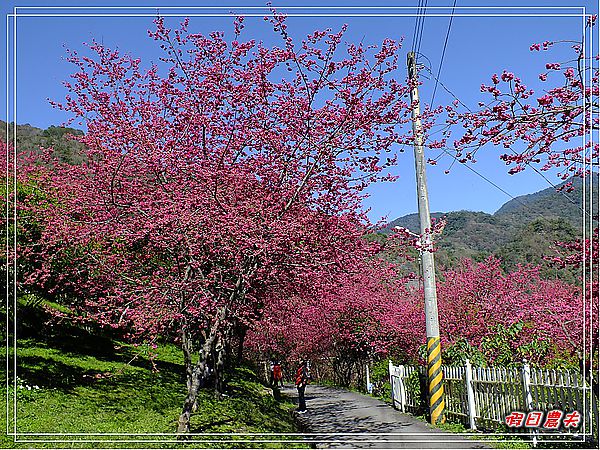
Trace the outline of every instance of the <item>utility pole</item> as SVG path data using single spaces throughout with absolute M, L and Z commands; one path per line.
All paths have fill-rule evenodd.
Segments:
M 425 162 L 423 144 L 423 130 L 420 117 L 420 108 L 418 92 L 418 77 L 414 52 L 409 52 L 407 56 L 408 77 L 412 85 L 410 94 L 412 109 L 413 129 L 418 208 L 420 221 L 421 241 L 421 259 L 424 289 L 427 344 L 427 357 L 428 393 L 431 424 L 445 423 L 445 401 L 443 385 L 443 378 L 437 302 L 434 257 L 432 252 L 431 229 L 431 223 L 425 171 Z

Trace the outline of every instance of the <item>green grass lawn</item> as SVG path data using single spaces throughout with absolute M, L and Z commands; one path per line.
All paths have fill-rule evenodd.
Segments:
M 217 443 L 199 442 L 200 436 L 195 436 L 190 443 L 170 443 L 176 436 L 149 436 L 148 433 L 174 433 L 185 394 L 184 371 L 179 350 L 171 345 L 160 345 L 152 362 L 148 359 L 147 349 L 127 345 L 101 337 L 75 337 L 72 342 L 65 336 L 51 338 L 32 338 L 18 340 L 17 347 L 16 426 L 18 442 L 11 436 L 3 435 L 0 448 L 20 448 L 141 447 L 237 447 L 294 446 L 293 442 L 279 443 Z M 216 397 L 212 389 L 200 390 L 198 411 L 191 418 L 191 432 L 196 433 L 293 433 L 297 431 L 290 412 L 295 406 L 288 401 L 275 401 L 272 391 L 263 385 L 249 368 L 241 367 L 231 375 L 226 397 Z M 14 430 L 14 387 L 5 388 L 6 375 L 3 368 L 1 393 L 8 396 L 8 405 L 3 402 L 1 414 L 2 427 L 6 428 L 7 406 L 10 430 Z M 140 436 L 75 436 L 68 433 L 134 433 Z M 23 442 L 23 441 L 61 439 L 67 441 L 80 440 L 97 440 L 91 443 Z M 40 436 L 39 433 L 63 433 L 65 436 Z M 231 436 L 216 436 L 210 439 L 235 439 Z M 260 439 L 283 439 L 280 437 L 261 437 Z M 144 441 L 135 444 L 131 439 Z M 149 443 L 149 439 L 163 442 Z M 34 433 L 29 436 L 20 433 Z

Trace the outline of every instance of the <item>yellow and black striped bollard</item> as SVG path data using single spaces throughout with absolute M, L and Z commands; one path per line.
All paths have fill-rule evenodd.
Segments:
M 445 414 L 444 416 L 445 403 L 443 383 L 443 377 L 440 340 L 439 336 L 435 337 L 427 337 L 427 344 L 428 366 L 428 374 L 429 404 L 432 424 L 440 424 L 445 423 Z

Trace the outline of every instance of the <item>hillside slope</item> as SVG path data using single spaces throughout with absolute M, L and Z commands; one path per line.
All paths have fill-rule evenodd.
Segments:
M 584 186 L 581 179 L 575 178 L 564 182 L 572 181 L 574 190 L 568 193 L 557 190 L 551 187 L 538 192 L 518 197 L 507 202 L 493 214 L 469 211 L 435 212 L 431 216 L 436 218 L 445 217 L 447 221 L 446 228 L 437 243 L 440 250 L 436 255 L 441 265 L 451 265 L 460 259 L 465 257 L 480 259 L 491 254 L 499 255 L 506 261 L 506 268 L 511 268 L 520 263 L 542 263 L 542 255 L 550 253 L 552 244 L 556 241 L 569 241 L 581 236 Z M 409 214 L 390 222 L 384 231 L 388 232 L 394 227 L 398 226 L 407 228 L 414 232 L 419 233 L 418 214 Z M 594 199 L 598 199 L 598 174 L 594 174 L 592 194 Z M 591 180 L 587 180 L 585 209 L 589 212 L 589 184 Z M 597 212 L 598 204 L 594 201 L 594 207 Z
M 61 161 L 76 164 L 81 163 L 83 159 L 81 152 L 83 148 L 82 144 L 70 138 L 70 135 L 82 135 L 83 131 L 72 128 L 51 126 L 46 129 L 41 129 L 27 124 L 16 126 L 16 134 L 17 150 L 20 152 L 30 151 L 36 153 L 40 151 L 40 147 L 45 148 L 53 148 Z M 13 125 L 0 120 L 0 141 L 6 142 L 7 138 L 7 126 L 8 128 L 8 139 L 11 144 L 13 143 Z

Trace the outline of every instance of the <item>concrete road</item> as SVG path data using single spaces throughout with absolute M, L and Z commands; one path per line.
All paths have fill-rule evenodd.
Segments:
M 318 448 L 369 448 L 428 449 L 486 449 L 490 447 L 467 437 L 442 431 L 434 428 L 410 415 L 401 413 L 383 402 L 372 397 L 338 388 L 316 385 L 309 385 L 306 390 L 307 413 L 295 415 L 306 433 L 316 433 L 306 437 L 317 441 Z M 297 401 L 297 390 L 289 385 L 281 392 Z

